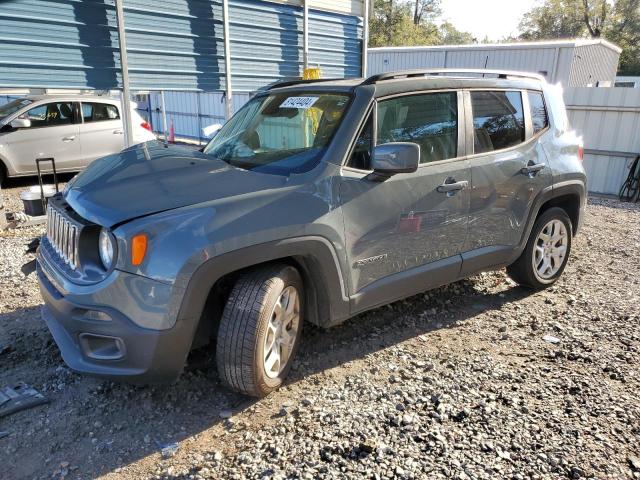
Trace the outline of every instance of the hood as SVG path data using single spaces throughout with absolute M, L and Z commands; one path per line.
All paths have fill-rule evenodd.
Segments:
M 159 142 L 148 142 L 126 149 L 118 154 L 105 157 L 93 162 L 67 185 L 64 196 L 69 205 L 83 218 L 103 226 L 109 227 L 127 220 L 159 212 L 227 197 L 280 187 L 286 183 L 288 177 L 254 172 L 233 167 L 224 162 L 187 147 L 173 146 L 166 147 Z

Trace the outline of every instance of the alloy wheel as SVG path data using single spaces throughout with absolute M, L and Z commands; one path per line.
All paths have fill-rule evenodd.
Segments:
M 263 349 L 264 355 L 263 362 L 265 373 L 269 378 L 277 378 L 286 365 L 293 350 L 294 344 L 296 340 L 300 321 L 300 301 L 298 292 L 294 286 L 288 286 L 283 290 L 275 304 L 271 314 L 265 337 Z
M 561 220 L 554 219 L 549 222 L 543 227 L 538 236 L 534 248 L 533 263 L 533 267 L 539 277 L 543 280 L 549 280 L 561 269 L 566 257 L 568 241 L 568 233 L 565 225 Z

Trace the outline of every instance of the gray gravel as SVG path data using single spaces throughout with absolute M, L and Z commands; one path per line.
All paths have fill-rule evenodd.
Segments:
M 40 302 L 34 277 L 21 274 L 20 267 L 32 257 L 23 255 L 24 245 L 39 232 L 38 228 L 0 234 L 0 385 L 25 380 L 49 397 L 53 403 L 0 420 L 0 430 L 11 434 L 0 440 L 0 478 L 217 478 L 423 478 L 490 479 L 603 478 L 640 478 L 640 256 L 640 207 L 607 200 L 591 199 L 583 232 L 576 240 L 570 262 L 560 283 L 544 292 L 532 293 L 514 286 L 502 271 L 485 274 L 363 314 L 328 332 L 307 327 L 291 383 L 268 398 L 256 402 L 224 390 L 219 383 L 210 352 L 201 350 L 191 357 L 189 370 L 176 385 L 164 387 L 134 387 L 80 376 L 67 370 L 37 312 Z

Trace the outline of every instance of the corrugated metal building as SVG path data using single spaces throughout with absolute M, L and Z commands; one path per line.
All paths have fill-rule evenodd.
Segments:
M 585 152 L 584 164 L 588 177 L 588 187 L 590 192 L 617 195 L 624 180 L 628 176 L 630 166 L 636 156 L 640 154 L 640 89 L 626 88 L 568 88 L 564 94 L 571 126 L 583 137 Z
M 615 80 L 621 49 L 605 40 L 576 39 L 570 40 L 497 44 L 482 44 L 449 46 L 372 48 L 368 50 L 368 75 L 390 71 L 423 68 L 481 68 L 514 70 L 541 73 L 552 83 L 559 82 L 566 86 L 594 86 L 601 85 L 612 86 Z
M 161 2 L 153 0 L 123 0 L 124 18 L 131 90 L 221 91 L 226 89 L 224 5 L 228 8 L 231 75 L 234 91 L 251 91 L 277 80 L 301 75 L 305 59 L 305 43 L 308 50 L 308 64 L 319 65 L 330 76 L 360 76 L 362 62 L 363 2 L 348 0 L 309 0 L 305 3 L 301 0 L 168 0 Z M 106 90 L 122 87 L 116 11 L 113 0 L 3 0 L 0 13 L 0 87 L 88 89 Z M 305 9 L 308 13 L 308 28 L 306 36 L 303 28 Z

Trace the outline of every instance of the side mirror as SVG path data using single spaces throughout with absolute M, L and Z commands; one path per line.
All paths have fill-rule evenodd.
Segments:
M 13 120 L 12 120 L 10 124 L 12 128 L 16 129 L 25 128 L 30 128 L 31 126 L 31 121 L 30 119 L 22 118 L 17 118 Z
M 372 166 L 374 173 L 380 176 L 389 177 L 395 174 L 415 172 L 418 167 L 420 156 L 420 145 L 408 142 L 394 142 L 381 145 L 374 147 Z

